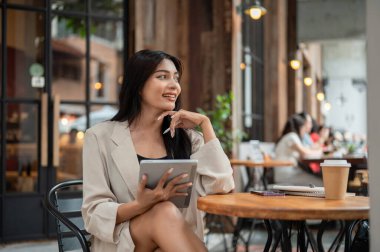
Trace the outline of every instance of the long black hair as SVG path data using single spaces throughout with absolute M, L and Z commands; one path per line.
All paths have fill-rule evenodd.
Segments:
M 128 121 L 129 125 L 130 125 L 137 119 L 141 112 L 141 104 L 142 100 L 141 96 L 142 90 L 149 77 L 153 74 L 160 63 L 165 59 L 172 61 L 178 72 L 180 81 L 182 74 L 182 62 L 177 58 L 162 51 L 142 50 L 135 53 L 128 61 L 125 68 L 124 79 L 119 95 L 119 109 L 116 115 L 110 121 Z M 170 158 L 177 159 L 189 159 L 191 154 L 191 142 L 185 130 L 178 128 L 176 130 L 175 137 L 171 138 L 170 134 L 163 135 L 164 142 L 167 154 Z M 170 126 L 170 116 L 163 118 L 162 131 Z M 177 111 L 181 108 L 180 96 L 178 96 L 176 101 L 174 110 Z
M 300 134 L 301 127 L 305 124 L 306 120 L 301 116 L 299 114 L 295 114 L 288 118 L 288 119 L 284 127 L 281 135 L 277 141 L 275 142 L 278 143 L 281 139 L 282 137 L 291 132 L 293 132 L 297 134 L 300 139 L 302 139 L 302 137 Z

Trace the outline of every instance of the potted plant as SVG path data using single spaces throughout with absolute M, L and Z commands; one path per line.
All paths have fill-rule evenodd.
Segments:
M 207 115 L 210 119 L 217 137 L 220 141 L 223 148 L 226 154 L 231 157 L 232 153 L 233 143 L 242 139 L 247 135 L 239 130 L 233 130 L 232 127 L 231 114 L 232 116 L 232 102 L 234 98 L 232 91 L 230 91 L 221 95 L 217 95 L 215 100 L 214 109 L 206 111 L 201 108 L 197 108 L 197 111 L 202 114 Z

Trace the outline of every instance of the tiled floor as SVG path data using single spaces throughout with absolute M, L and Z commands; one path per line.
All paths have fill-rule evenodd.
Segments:
M 58 252 L 57 241 L 55 240 L 46 240 L 44 241 L 34 241 L 18 243 L 8 244 L 0 244 L 0 252 Z M 266 230 L 260 229 L 253 233 L 250 240 L 249 252 L 263 251 L 264 245 L 267 239 Z M 219 233 L 213 233 L 208 236 L 207 247 L 210 252 L 226 252 L 224 244 L 223 235 Z M 324 236 L 324 244 L 325 248 L 329 247 L 334 237 L 336 231 L 332 230 L 327 230 Z M 227 246 L 227 251 L 230 252 L 234 251 L 231 245 L 232 234 L 227 234 L 224 236 Z M 237 252 L 245 252 L 245 245 L 240 240 L 237 247 Z M 243 230 L 242 235 L 246 240 L 248 235 L 247 230 Z M 343 251 L 343 247 L 342 245 L 339 251 Z M 295 240 L 291 242 L 295 245 Z
M 232 234 L 227 234 L 224 236 L 226 240 L 227 247 L 227 251 L 226 251 L 223 240 L 223 234 L 211 234 L 209 238 L 210 238 L 207 246 L 210 252 L 230 252 L 234 251 L 231 244 Z M 264 229 L 260 229 L 255 231 L 251 237 L 249 244 L 249 252 L 256 252 L 263 251 L 267 237 L 267 233 Z M 326 251 L 330 247 L 337 233 L 337 231 L 333 229 L 329 229 L 331 230 L 326 230 L 323 236 L 323 245 Z M 239 239 L 237 248 L 237 252 L 246 252 L 245 244 Z M 296 251 L 295 245 L 297 244 L 296 239 L 296 232 L 292 236 L 293 251 Z M 243 238 L 247 241 L 248 234 L 248 230 L 243 230 L 242 233 Z M 344 242 L 338 250 L 339 252 L 344 251 Z M 316 237 L 317 229 L 312 231 L 314 237 Z M 280 247 L 275 251 L 281 251 Z M 310 245 L 308 251 L 311 251 Z
M 5 244 L 0 244 L 0 251 L 3 252 L 58 252 L 57 240 L 45 240 L 43 241 L 32 241 L 19 243 Z

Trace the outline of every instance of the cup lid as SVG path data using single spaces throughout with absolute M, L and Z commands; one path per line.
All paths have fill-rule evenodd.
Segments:
M 324 162 L 319 164 L 321 167 L 326 166 L 330 166 L 347 167 L 351 167 L 351 164 L 346 161 L 348 160 L 324 160 Z

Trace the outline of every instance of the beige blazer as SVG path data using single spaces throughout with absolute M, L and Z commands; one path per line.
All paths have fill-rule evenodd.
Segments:
M 115 251 L 134 251 L 134 244 L 130 234 L 128 221 L 115 226 L 117 209 L 120 204 L 135 200 L 137 191 L 139 171 L 139 164 L 127 123 L 121 122 L 108 121 L 96 125 L 86 131 L 83 150 L 83 198 L 82 212 L 85 224 L 86 230 L 93 235 L 91 251 Z M 234 184 L 231 167 L 228 159 L 222 149 L 218 138 L 204 144 L 202 135 L 194 130 L 187 130 L 192 143 L 192 152 L 191 159 L 198 159 L 197 176 L 189 207 L 181 210 L 185 219 L 199 237 L 203 240 L 203 221 L 202 214 L 197 208 L 197 198 L 208 194 L 229 192 L 234 188 Z

